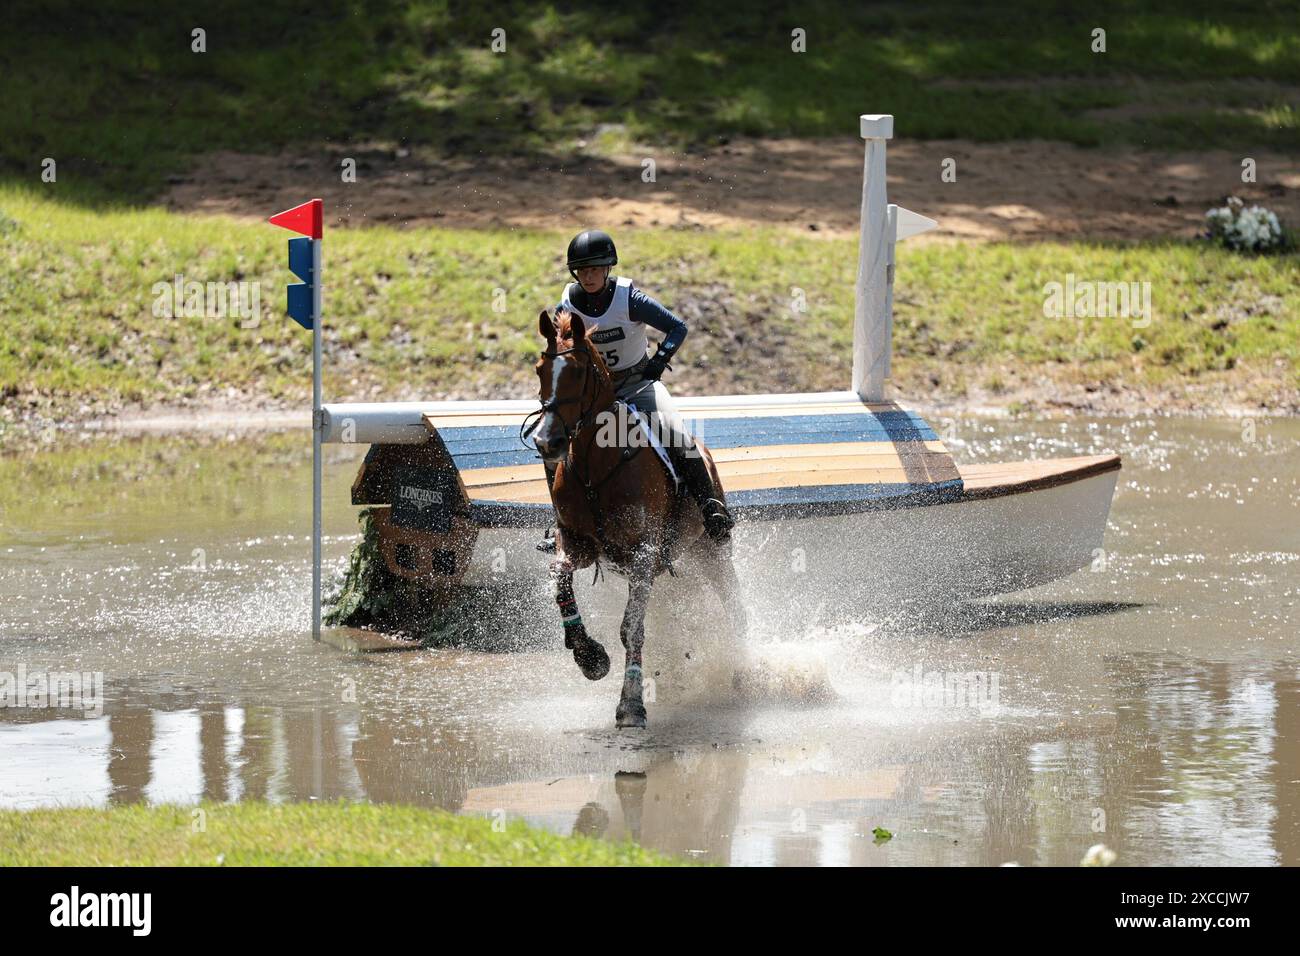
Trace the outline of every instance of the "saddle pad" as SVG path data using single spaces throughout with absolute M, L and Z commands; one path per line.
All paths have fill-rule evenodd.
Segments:
M 674 492 L 680 492 L 681 482 L 670 459 L 667 451 L 649 426 L 647 416 L 637 408 L 633 402 L 625 402 L 630 411 L 635 415 L 650 444 L 667 469 L 674 486 Z

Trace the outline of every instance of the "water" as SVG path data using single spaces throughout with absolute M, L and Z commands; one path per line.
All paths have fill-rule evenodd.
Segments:
M 723 659 L 709 694 L 652 704 L 649 732 L 614 731 L 615 683 L 586 683 L 560 645 L 558 623 L 549 616 L 502 637 L 510 652 L 457 649 L 351 656 L 309 640 L 310 447 L 299 435 L 235 440 L 123 439 L 0 459 L 0 673 L 103 672 L 103 708 L 0 708 L 0 806 L 345 798 L 435 806 L 466 813 L 523 818 L 552 830 L 633 839 L 675 854 L 733 864 L 1073 864 L 1101 841 L 1128 864 L 1300 864 L 1299 422 L 1257 421 L 1253 437 L 1237 422 L 1143 421 L 1005 423 L 958 421 L 958 460 L 1007 460 L 1117 451 L 1126 459 L 1098 566 L 1045 588 L 934 612 L 799 627 L 756 621 L 738 690 Z M 329 445 L 326 478 L 328 566 L 340 571 L 355 535 L 355 511 L 345 501 L 360 450 Z M 693 644 L 688 611 L 678 635 L 649 634 L 647 658 Z

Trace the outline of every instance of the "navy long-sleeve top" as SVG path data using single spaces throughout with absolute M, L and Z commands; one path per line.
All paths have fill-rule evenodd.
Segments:
M 681 345 L 689 331 L 687 323 L 657 301 L 633 285 L 629 292 L 629 316 L 634 321 L 641 322 L 663 333 L 665 337 L 660 347 L 669 358 Z M 568 298 L 582 313 L 595 317 L 602 316 L 611 303 L 616 282 L 612 275 L 602 290 L 594 295 L 588 295 L 579 282 L 572 282 L 568 288 Z M 562 308 L 562 303 L 557 306 L 556 312 Z

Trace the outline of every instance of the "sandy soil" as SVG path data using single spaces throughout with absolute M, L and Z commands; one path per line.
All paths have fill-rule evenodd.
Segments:
M 171 209 L 259 217 L 300 202 L 304 195 L 320 195 L 335 225 L 440 224 L 458 227 L 544 227 L 564 230 L 595 222 L 615 226 L 705 228 L 773 225 L 837 236 L 855 234 L 860 201 L 862 152 L 861 141 L 845 140 L 739 140 L 707 151 L 664 154 L 649 150 L 608 157 L 579 154 L 566 166 L 539 166 L 534 160 L 515 157 L 449 161 L 419 153 L 373 148 L 348 152 L 358 161 L 358 182 L 340 183 L 341 152 L 266 156 L 219 153 L 206 157 L 190 176 L 172 185 L 165 201 Z M 940 221 L 933 238 L 966 240 L 1131 239 L 1192 236 L 1202 230 L 1204 212 L 1230 194 L 1266 204 L 1290 222 L 1300 221 L 1300 158 L 1256 151 L 1257 183 L 1241 183 L 1241 155 L 1222 150 L 1193 153 L 1147 153 L 1134 150 L 1092 150 L 1050 142 L 996 143 L 898 140 L 889 146 L 889 191 L 891 200 Z M 956 181 L 941 182 L 941 166 L 947 157 L 956 161 Z M 656 182 L 642 182 L 642 159 L 656 160 Z

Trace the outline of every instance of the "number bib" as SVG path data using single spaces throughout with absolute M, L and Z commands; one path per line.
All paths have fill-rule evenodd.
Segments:
M 587 338 L 603 356 L 609 369 L 614 372 L 621 371 L 634 365 L 646 357 L 648 342 L 644 324 L 631 320 L 629 303 L 632 283 L 630 279 L 618 276 L 611 304 L 601 316 L 590 316 L 578 309 L 569 298 L 569 286 L 565 287 L 562 304 L 568 310 L 582 317 L 587 329 Z

